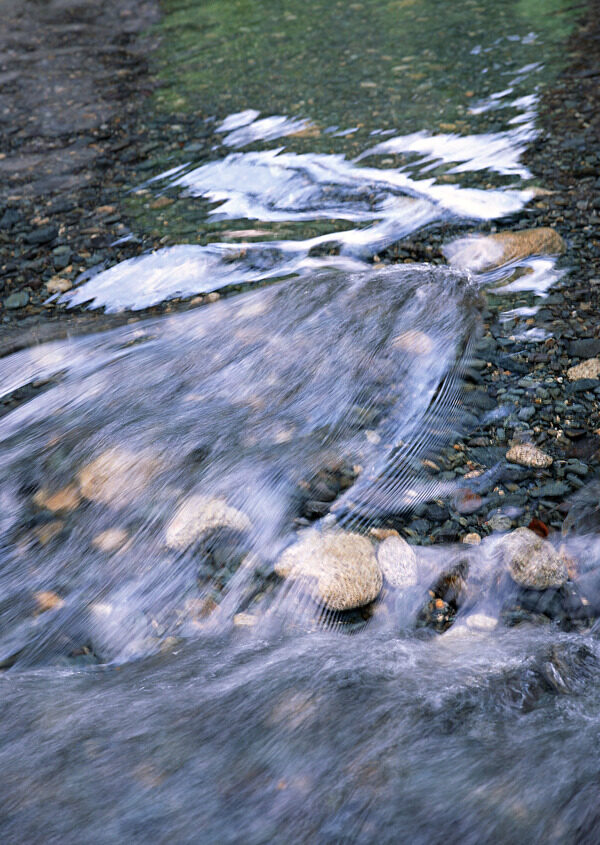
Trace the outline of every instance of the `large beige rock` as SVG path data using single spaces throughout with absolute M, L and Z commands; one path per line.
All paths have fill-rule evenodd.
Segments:
M 112 447 L 104 452 L 91 462 L 82 468 L 78 474 L 78 479 L 81 493 L 86 499 L 107 505 L 120 506 L 133 502 L 145 488 L 159 468 L 158 462 L 144 453 L 135 454 L 119 447 Z
M 382 576 L 371 541 L 362 535 L 338 531 L 324 532 L 308 531 L 294 544 L 285 550 L 275 565 L 277 575 L 293 580 L 307 580 L 314 588 L 316 597 L 332 610 L 347 610 L 368 604 L 378 596 L 382 586 Z
M 582 362 L 579 364 L 572 367 L 567 370 L 567 376 L 570 381 L 574 381 L 582 379 L 597 379 L 600 374 L 600 359 L 596 358 L 592 358 Z
M 169 524 L 166 531 L 166 543 L 171 548 L 185 548 L 205 534 L 216 529 L 225 528 L 237 531 L 248 531 L 251 527 L 250 521 L 244 513 L 229 505 L 224 498 L 201 495 L 193 495 L 182 504 Z
M 418 569 L 415 551 L 404 539 L 398 536 L 390 536 L 381 543 L 377 550 L 377 561 L 385 579 L 391 586 L 399 588 L 409 587 L 415 585 L 418 579 Z
M 532 444 L 528 443 L 523 443 L 514 445 L 506 452 L 506 459 L 511 462 L 527 467 L 542 468 L 548 468 L 553 462 L 553 458 Z
M 444 254 L 451 265 L 477 272 L 487 272 L 511 262 L 518 261 L 534 255 L 551 255 L 564 253 L 565 242 L 558 233 L 548 227 L 512 232 L 503 232 L 487 236 L 475 236 L 457 239 L 444 247 Z
M 568 577 L 567 568 L 564 560 L 549 542 L 540 537 L 528 528 L 522 527 L 506 535 L 502 540 L 500 547 L 504 562 L 513 580 L 522 587 L 540 590 L 559 587 L 566 582 Z

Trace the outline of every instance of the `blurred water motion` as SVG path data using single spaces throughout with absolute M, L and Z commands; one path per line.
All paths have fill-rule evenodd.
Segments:
M 334 502 L 338 519 L 353 525 L 385 512 L 400 512 L 442 492 L 439 482 L 427 481 L 419 459 L 462 427 L 460 369 L 477 331 L 477 293 L 467 276 L 451 270 L 422 266 L 385 268 L 352 275 L 330 272 L 284 283 L 203 309 L 95 336 L 39 346 L 1 360 L 0 373 L 8 391 L 34 383 L 41 393 L 0 421 L 0 494 L 9 504 L 4 516 L 3 587 L 8 600 L 0 649 L 1 662 L 36 661 L 49 644 L 44 615 L 15 630 L 10 599 L 23 592 L 23 558 L 29 563 L 28 590 L 68 594 L 68 604 L 49 625 L 63 632 L 65 617 L 87 616 L 96 601 L 129 608 L 110 634 L 115 641 L 91 649 L 105 661 L 148 650 L 152 637 L 147 616 L 168 617 L 188 598 L 204 598 L 195 581 L 197 564 L 183 515 L 183 543 L 169 541 L 169 522 L 190 497 L 219 502 L 247 520 L 244 555 L 253 554 L 252 569 L 268 571 L 301 515 L 302 486 L 328 468 L 349 478 Z M 98 537 L 117 530 L 124 534 L 108 558 Z M 192 507 L 191 520 L 198 520 L 200 506 Z M 245 581 L 253 579 L 246 566 Z

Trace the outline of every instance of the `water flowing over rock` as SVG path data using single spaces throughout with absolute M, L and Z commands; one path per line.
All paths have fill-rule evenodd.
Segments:
M 185 313 L 117 328 L 110 332 L 39 345 L 0 359 L 0 381 L 5 392 L 33 382 L 46 384 L 44 391 L 18 406 L 0 421 L 0 499 L 11 503 L 0 515 L 4 533 L 0 554 L 5 571 L 21 572 L 25 547 L 37 589 L 58 589 L 68 571 L 70 623 L 74 628 L 73 642 L 53 639 L 53 655 L 74 652 L 91 642 L 94 659 L 105 661 L 159 647 L 161 639 L 176 633 L 185 600 L 217 597 L 230 620 L 273 576 L 269 565 L 298 528 L 333 513 L 344 531 L 366 534 L 377 513 L 402 513 L 418 503 L 443 495 L 448 483 L 426 472 L 421 460 L 430 450 L 446 444 L 463 423 L 462 374 L 479 322 L 479 295 L 467 276 L 447 268 L 407 265 L 351 274 L 324 272 L 278 284 Z M 22 629 L 31 661 L 48 659 L 46 628 L 53 620 L 47 613 L 39 625 Z M 351 599 L 331 598 L 338 605 L 367 600 L 381 579 L 378 566 L 365 593 Z M 86 552 L 85 566 L 72 566 L 74 539 Z M 114 608 L 109 615 L 86 611 L 91 604 Z M 19 650 L 6 646 L 12 661 Z
M 217 529 L 226 528 L 236 531 L 248 531 L 251 527 L 250 521 L 244 513 L 227 504 L 226 500 L 222 498 L 198 495 L 192 497 L 183 503 L 168 526 L 166 533 L 166 541 L 168 546 L 172 548 L 184 548 L 206 533 Z
M 468 269 L 479 273 L 486 272 L 511 262 L 516 262 L 535 255 L 556 255 L 564 253 L 565 245 L 561 236 L 549 227 L 512 232 L 508 231 L 486 236 L 476 236 L 459 239 L 448 244 L 444 249 L 444 254 L 452 266 Z
M 311 531 L 285 550 L 276 563 L 275 570 L 278 575 L 293 580 L 308 581 L 310 589 L 314 588 L 315 597 L 324 603 L 328 609 L 339 611 L 348 610 L 368 604 L 378 596 L 382 586 L 382 577 L 372 544 L 366 537 L 352 533 Z
M 515 530 L 502 539 L 500 548 L 504 561 L 513 580 L 522 587 L 538 590 L 560 587 L 566 582 L 568 575 L 564 559 L 560 556 L 549 542 L 541 538 L 530 529 L 522 527 Z
M 403 538 L 393 536 L 383 540 L 377 550 L 377 562 L 387 582 L 393 587 L 402 588 L 412 586 L 417 583 L 418 570 L 416 552 Z

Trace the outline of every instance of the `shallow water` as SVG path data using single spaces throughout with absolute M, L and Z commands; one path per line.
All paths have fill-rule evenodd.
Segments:
M 155 161 L 150 180 L 128 198 L 141 229 L 162 223 L 147 201 L 164 193 L 175 200 L 165 213 L 173 239 L 164 249 L 101 272 L 69 293 L 68 300 L 116 311 L 209 291 L 271 283 L 196 310 L 28 349 L 0 360 L 0 394 L 26 397 L 0 420 L 0 682 L 2 694 L 0 825 L 3 841 L 349 842 L 592 842 L 598 839 L 596 735 L 599 715 L 597 633 L 585 614 L 573 624 L 503 625 L 512 595 L 494 536 L 477 546 L 419 547 L 415 582 L 401 591 L 386 585 L 378 602 L 357 612 L 325 613 L 311 591 L 276 577 L 273 564 L 302 529 L 365 533 L 433 501 L 460 502 L 465 484 L 429 473 L 427 461 L 478 422 L 463 381 L 478 342 L 485 291 L 506 300 L 506 319 L 525 346 L 541 341 L 524 323 L 564 270 L 553 257 L 533 256 L 481 275 L 430 265 L 374 266 L 374 255 L 417 234 L 438 244 L 521 212 L 534 195 L 521 155 L 534 136 L 538 86 L 556 74 L 569 20 L 565 4 L 384 2 L 314 3 L 167 2 L 160 59 L 164 84 L 153 104 L 158 114 L 210 107 L 216 144 L 208 160 L 195 161 L 193 143 Z M 440 635 L 419 625 L 435 579 L 457 566 L 466 585 L 452 625 Z M 595 538 L 570 537 L 564 549 L 594 579 L 600 552 Z M 494 483 L 494 471 L 469 480 L 469 493 L 485 496 Z

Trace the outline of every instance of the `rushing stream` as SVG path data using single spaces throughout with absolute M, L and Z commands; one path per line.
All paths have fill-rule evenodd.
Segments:
M 413 548 L 404 584 L 378 580 L 372 599 L 350 602 L 345 574 L 324 587 L 312 570 L 298 578 L 281 564 L 298 538 L 355 536 L 379 557 L 391 525 L 402 528 L 429 503 L 450 501 L 459 515 L 486 504 L 501 464 L 468 479 L 436 473 L 435 455 L 475 427 L 483 411 L 470 406 L 467 385 L 481 336 L 486 292 L 506 299 L 506 317 L 527 348 L 546 338 L 525 323 L 564 270 L 553 255 L 514 256 L 499 269 L 473 234 L 506 215 L 517 220 L 537 192 L 521 156 L 535 136 L 539 85 L 555 76 L 569 25 L 564 3 L 441 3 L 428 0 L 264 3 L 168 1 L 162 24 L 156 114 L 208 107 L 215 144 L 207 160 L 195 160 L 193 143 L 150 161 L 149 178 L 123 199 L 141 228 L 167 223 L 172 241 L 156 251 L 86 276 L 63 300 L 115 312 L 213 292 L 204 307 L 24 349 L 0 360 L 0 394 L 26 397 L 0 420 L 0 767 L 0 835 L 3 842 L 371 843 L 594 842 L 598 835 L 599 640 L 583 603 L 569 625 L 505 625 L 516 587 L 505 575 L 497 532 L 477 546 L 435 543 Z M 450 229 L 468 239 L 443 245 L 449 266 L 381 263 L 379 254 L 413 236 L 441 239 Z M 572 536 L 560 552 L 594 578 L 600 559 L 596 540 Z M 366 563 L 356 589 L 371 589 Z M 149 200 L 167 197 L 163 219 Z

